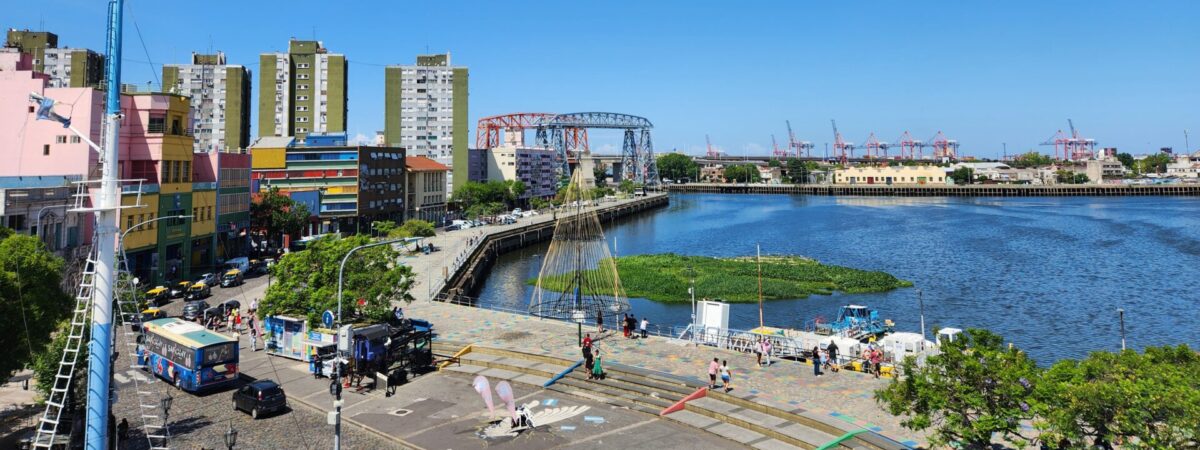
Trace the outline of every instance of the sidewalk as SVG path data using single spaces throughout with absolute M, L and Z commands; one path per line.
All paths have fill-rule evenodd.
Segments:
M 737 389 L 780 404 L 799 406 L 828 417 L 829 421 L 841 421 L 870 429 L 909 445 L 926 442 L 922 434 L 901 428 L 899 418 L 892 416 L 878 406 L 873 397 L 873 391 L 885 386 L 890 380 L 874 378 L 866 374 L 848 371 L 813 377 L 811 366 L 794 361 L 777 360 L 769 367 L 756 366 L 754 355 L 683 343 L 663 338 L 625 339 L 618 333 L 610 333 L 597 341 L 607 361 L 689 378 L 707 379 L 707 363 L 715 357 L 728 361 L 733 373 L 733 384 Z M 440 340 L 478 343 L 487 346 L 575 359 L 580 355 L 576 341 L 576 327 L 567 323 L 496 311 L 436 302 L 417 301 L 405 307 L 405 315 L 431 321 Z

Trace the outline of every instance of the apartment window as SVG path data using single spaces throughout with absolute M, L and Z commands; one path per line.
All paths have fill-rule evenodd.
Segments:
M 303 69 L 308 68 L 311 66 L 307 63 L 298 63 L 297 66 L 298 69 Z
M 134 224 L 133 219 L 134 221 L 134 217 L 133 215 L 129 215 L 128 217 L 127 215 L 127 220 L 125 229 L 127 230 L 133 227 Z
M 308 74 L 298 74 L 297 77 L 297 79 L 305 80 L 310 78 Z
M 296 100 L 299 101 L 305 101 L 309 100 L 309 97 L 306 95 L 299 95 L 301 96 L 297 96 Z
M 307 90 L 309 86 L 306 84 L 297 84 L 297 89 L 300 90 Z
M 70 138 L 70 142 L 74 144 L 81 143 L 81 138 L 78 136 L 71 136 Z
M 48 156 L 50 153 L 50 145 L 48 144 L 44 144 L 43 149 L 43 154 L 44 156 Z
M 165 124 L 166 120 L 165 117 L 153 117 L 153 116 L 149 118 L 147 126 L 147 133 L 163 133 L 165 130 Z
M 67 136 L 65 135 L 58 135 L 55 142 L 58 144 L 65 144 L 67 141 Z
M 187 182 L 191 181 L 192 175 L 191 177 L 191 172 L 190 161 L 183 161 L 182 175 L 183 179 L 182 181 Z

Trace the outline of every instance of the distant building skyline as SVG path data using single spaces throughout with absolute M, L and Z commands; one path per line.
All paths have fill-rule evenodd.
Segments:
M 468 127 L 480 117 L 517 112 L 558 111 L 612 111 L 642 116 L 654 121 L 656 150 L 703 154 L 707 133 L 715 146 L 731 155 L 770 154 L 772 133 L 781 144 L 787 140 L 784 120 L 790 120 L 797 138 L 815 143 L 814 155 L 834 142 L 828 119 L 836 119 L 847 141 L 862 143 L 871 134 L 891 143 L 906 131 L 923 141 L 940 132 L 961 143 L 960 154 L 989 157 L 1035 150 L 1047 155 L 1054 149 L 1038 145 L 1073 120 L 1083 136 L 1133 154 L 1185 148 L 1184 129 L 1200 130 L 1200 91 L 1193 87 L 1200 60 L 1183 56 L 1200 54 L 1200 41 L 1194 38 L 1194 17 L 1200 17 L 1200 2 L 1168 0 L 1148 5 L 1102 0 L 1087 4 L 1020 0 L 996 4 L 918 2 L 914 4 L 768 3 L 743 4 L 614 1 L 600 9 L 571 4 L 518 10 L 498 3 L 463 7 L 447 3 L 403 10 L 404 26 L 396 26 L 396 5 L 368 0 L 313 16 L 309 7 L 279 8 L 272 5 L 214 0 L 214 8 L 197 10 L 173 3 L 135 11 L 142 39 L 127 39 L 123 80 L 132 84 L 157 83 L 162 64 L 185 62 L 189 52 L 222 49 L 232 62 L 256 71 L 254 60 L 264 52 L 286 52 L 287 36 L 322 41 L 348 58 L 350 118 L 345 127 L 352 139 L 369 141 L 385 122 L 385 66 L 410 62 L 415 55 L 452 52 L 456 61 L 470 66 L 473 75 Z M 8 5 L 5 27 L 57 30 L 74 46 L 103 49 L 105 5 L 49 0 Z M 538 35 L 562 35 L 572 39 L 536 39 L 536 45 L 507 49 L 498 41 L 516 30 L 535 30 Z M 589 137 L 595 152 L 617 153 L 622 137 L 598 131 Z M 615 27 L 585 27 L 564 18 L 580 16 Z M 234 5 L 245 10 L 236 17 L 221 13 Z M 179 27 L 179 17 L 203 26 Z M 358 30 L 387 30 L 386 38 Z M 736 63 L 738 71 L 713 69 Z M 1200 142 L 1185 142 L 1195 152 Z M 273 134 L 252 130 L 252 137 Z

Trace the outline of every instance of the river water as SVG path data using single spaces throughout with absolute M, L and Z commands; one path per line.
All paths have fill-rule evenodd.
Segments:
M 1079 358 L 1094 350 L 1120 349 L 1119 307 L 1124 309 L 1127 344 L 1133 348 L 1183 343 L 1200 348 L 1200 199 L 1180 197 L 945 198 L 829 197 L 774 195 L 671 194 L 671 206 L 605 225 L 610 244 L 615 243 L 618 255 L 669 252 L 693 255 L 724 256 L 753 255 L 758 243 L 766 254 L 804 255 L 827 263 L 886 272 L 914 282 L 915 287 L 874 294 L 852 294 L 769 301 L 764 305 L 767 326 L 800 327 L 815 317 L 834 318 L 840 305 L 852 303 L 871 305 L 903 331 L 920 331 L 918 289 L 923 291 L 925 318 L 931 336 L 933 327 L 984 327 L 999 333 L 1045 365 L 1061 358 Z M 536 276 L 548 243 L 502 255 L 479 293 L 480 302 L 525 310 L 533 291 L 523 280 Z M 666 304 L 635 298 L 630 300 L 635 314 L 659 325 L 687 325 L 691 311 L 690 303 Z M 758 325 L 757 304 L 734 304 L 730 327 L 748 329 Z

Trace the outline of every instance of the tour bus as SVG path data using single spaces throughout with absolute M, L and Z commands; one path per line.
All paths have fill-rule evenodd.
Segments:
M 176 318 L 163 318 L 146 322 L 142 345 L 138 349 L 139 362 L 158 377 L 169 381 L 182 390 L 193 392 L 211 389 L 234 383 L 238 377 L 238 343 L 236 339 L 207 330 L 201 325 Z

